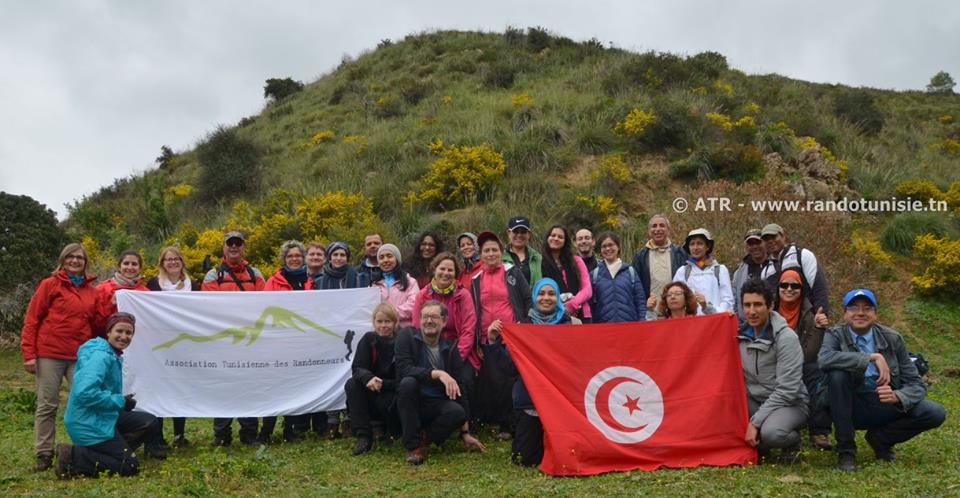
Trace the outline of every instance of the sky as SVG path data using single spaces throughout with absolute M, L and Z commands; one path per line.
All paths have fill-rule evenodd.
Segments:
M 689 55 L 708 50 L 724 54 L 731 66 L 751 74 L 775 73 L 809 81 L 902 90 L 921 90 L 940 69 L 960 79 L 960 1 L 836 1 L 724 0 L 520 1 L 446 2 L 417 0 L 344 2 L 290 1 L 185 1 L 143 2 L 91 0 L 29 2 L 0 0 L 0 191 L 31 196 L 65 218 L 67 205 L 124 177 L 152 168 L 163 144 L 177 151 L 188 150 L 219 124 L 234 124 L 242 117 L 257 114 L 264 107 L 263 86 L 267 78 L 287 76 L 308 83 L 333 70 L 345 54 L 355 57 L 384 39 L 398 40 L 411 33 L 443 29 L 502 31 L 507 27 L 539 26 L 575 40 L 596 38 L 605 44 L 636 51 L 657 50 Z

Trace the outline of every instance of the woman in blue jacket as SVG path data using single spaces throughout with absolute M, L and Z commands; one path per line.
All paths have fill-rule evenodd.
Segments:
M 78 475 L 95 477 L 106 470 L 124 476 L 136 475 L 140 463 L 133 452 L 141 443 L 145 444 L 146 457 L 165 460 L 166 455 L 161 448 L 160 422 L 154 415 L 144 412 L 132 412 L 136 404 L 132 394 L 122 395 L 122 352 L 129 346 L 134 334 L 135 320 L 132 314 L 117 312 L 107 319 L 106 336 L 89 340 L 80 347 L 64 420 L 66 429 L 74 444 L 58 444 L 56 473 L 59 478 L 68 478 Z
M 645 293 L 641 281 L 634 268 L 628 264 L 624 264 L 620 258 L 621 245 L 619 237 L 610 232 L 604 232 L 597 239 L 597 245 L 602 259 L 590 274 L 593 290 L 591 309 L 595 323 L 611 323 L 641 321 L 645 319 L 646 312 Z

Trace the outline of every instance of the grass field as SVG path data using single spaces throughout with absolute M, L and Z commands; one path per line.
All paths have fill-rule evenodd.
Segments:
M 0 496 L 319 496 L 324 495 L 482 496 L 608 495 L 703 496 L 734 495 L 771 496 L 960 496 L 960 425 L 957 418 L 960 402 L 960 311 L 955 305 L 909 299 L 903 304 L 900 320 L 910 349 L 923 352 L 933 367 L 929 397 L 946 405 L 949 417 L 943 427 L 898 447 L 898 460 L 894 465 L 875 462 L 861 435 L 860 473 L 847 474 L 834 470 L 835 455 L 805 447 L 800 463 L 791 466 L 767 465 L 756 467 L 703 468 L 684 470 L 635 471 L 580 478 L 551 478 L 534 469 L 523 469 L 509 463 L 509 443 L 494 442 L 491 432 L 480 435 L 488 448 L 485 454 L 466 453 L 458 442 L 449 442 L 443 448 L 432 452 L 424 465 L 414 468 L 405 463 L 400 445 L 376 447 L 372 453 L 358 458 L 351 455 L 352 438 L 332 441 L 310 438 L 301 444 L 276 444 L 258 449 L 236 445 L 226 450 L 207 447 L 211 437 L 211 420 L 188 420 L 186 436 L 196 444 L 190 449 L 174 450 L 165 462 L 149 460 L 143 463 L 140 475 L 130 478 L 56 480 L 52 472 L 33 473 L 33 415 L 29 406 L 32 378 L 21 369 L 18 351 L 0 351 Z M 68 441 L 61 422 L 57 441 Z

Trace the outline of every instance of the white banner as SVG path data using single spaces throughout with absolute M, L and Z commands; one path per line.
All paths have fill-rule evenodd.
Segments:
M 366 288 L 341 290 L 266 292 L 116 292 L 118 308 L 137 317 L 135 335 L 131 345 L 124 353 L 124 393 L 135 393 L 139 408 L 161 417 L 249 417 L 307 413 L 345 408 L 344 382 L 349 378 L 355 347 L 363 333 L 372 329 L 371 314 L 380 299 L 379 290 Z

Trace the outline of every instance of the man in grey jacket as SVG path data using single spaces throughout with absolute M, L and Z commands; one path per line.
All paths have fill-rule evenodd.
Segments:
M 794 463 L 797 458 L 801 439 L 799 429 L 805 424 L 808 414 L 807 391 L 802 378 L 803 353 L 797 334 L 788 326 L 784 318 L 772 310 L 773 294 L 765 282 L 759 279 L 747 280 L 740 290 L 740 297 L 746 319 L 739 329 L 738 338 L 746 387 L 750 419 L 744 438 L 748 444 L 757 447 L 759 456 L 764 459 L 772 448 L 781 448 L 780 463 Z
M 765 268 L 771 264 L 768 259 L 764 242 L 762 238 L 760 229 L 751 229 L 746 234 L 744 238 L 744 242 L 747 253 L 737 267 L 732 278 L 732 287 L 735 300 L 734 307 L 740 321 L 744 321 L 744 315 L 740 299 L 740 289 L 746 281 L 756 278 L 760 278 Z
M 818 358 L 819 366 L 826 376 L 827 394 L 836 434 L 839 470 L 856 471 L 856 446 L 854 437 L 856 429 L 867 429 L 865 438 L 879 460 L 890 462 L 895 460 L 893 445 L 906 441 L 927 430 L 940 426 L 945 419 L 945 408 L 938 403 L 925 399 L 926 387 L 907 351 L 902 336 L 895 331 L 877 323 L 877 301 L 874 293 L 867 289 L 853 289 L 844 296 L 844 323 L 827 330 Z

